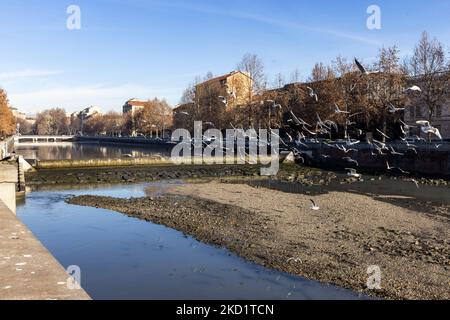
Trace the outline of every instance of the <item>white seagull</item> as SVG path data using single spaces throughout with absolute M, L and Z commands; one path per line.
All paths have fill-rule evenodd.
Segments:
M 338 114 L 348 114 L 351 112 L 346 111 L 342 111 L 336 103 L 335 104 L 335 113 Z
M 387 139 L 390 139 L 390 137 L 378 129 L 376 129 L 377 132 L 381 134 L 381 135 Z
M 357 179 L 361 178 L 362 175 L 360 174 L 358 174 L 356 170 L 352 168 L 347 168 L 345 169 L 349 171 L 348 176 L 356 178 L 359 178 Z
M 414 85 L 410 87 L 405 90 L 405 92 L 422 92 L 421 88 L 415 85 Z
M 377 72 L 371 72 L 367 71 L 365 67 L 355 58 L 354 61 L 360 72 L 365 75 L 371 75 L 369 74 L 379 73 Z
M 312 202 L 311 209 L 312 210 L 316 211 L 320 210 L 320 207 L 316 205 L 316 204 L 313 199 L 310 199 L 311 204 Z
M 404 111 L 406 109 L 404 108 L 399 108 L 395 107 L 392 103 L 389 103 L 389 107 L 388 105 L 387 110 L 391 113 L 395 113 L 400 111 Z
M 317 103 L 318 101 L 318 96 L 315 92 L 314 89 L 308 86 L 308 88 L 307 86 L 309 96 L 315 100 Z

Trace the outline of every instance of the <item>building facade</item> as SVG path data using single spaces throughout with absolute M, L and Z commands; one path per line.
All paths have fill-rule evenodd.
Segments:
M 134 98 L 129 100 L 124 104 L 123 109 L 123 114 L 125 115 L 130 114 L 133 116 L 139 111 L 144 109 L 145 105 L 147 101 L 145 101 L 141 100 Z
M 210 105 L 214 102 L 219 102 L 225 105 L 226 110 L 229 110 L 238 106 L 247 104 L 252 100 L 253 92 L 253 80 L 247 73 L 239 71 L 234 71 L 227 74 L 213 78 L 195 86 L 195 104 L 199 106 Z

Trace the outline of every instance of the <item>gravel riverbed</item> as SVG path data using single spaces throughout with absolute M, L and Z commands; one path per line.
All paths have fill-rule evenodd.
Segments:
M 450 299 L 450 230 L 449 226 L 450 204 L 429 202 L 423 203 L 411 197 L 395 195 L 372 195 L 332 190 L 319 194 L 293 194 L 261 187 L 253 187 L 245 183 L 224 183 L 213 181 L 207 183 L 178 185 L 170 188 L 167 194 L 160 197 L 149 196 L 137 199 L 118 199 L 106 197 L 88 196 L 75 197 L 68 200 L 71 204 L 104 208 L 176 229 L 207 243 L 227 248 L 241 257 L 267 267 L 327 283 L 334 284 L 376 297 L 395 299 Z M 381 289 L 371 290 L 367 289 L 368 271 L 369 266 L 379 266 L 381 273 Z M 317 212 L 311 209 L 310 199 L 314 200 L 320 208 Z

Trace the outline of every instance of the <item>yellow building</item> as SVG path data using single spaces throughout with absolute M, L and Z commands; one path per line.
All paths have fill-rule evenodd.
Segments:
M 247 73 L 239 71 L 234 71 L 227 74 L 217 77 L 211 79 L 197 85 L 195 89 L 195 103 L 198 105 L 208 105 L 215 104 L 211 102 L 220 101 L 225 105 L 227 110 L 240 105 L 246 105 L 251 101 L 253 93 L 253 81 Z

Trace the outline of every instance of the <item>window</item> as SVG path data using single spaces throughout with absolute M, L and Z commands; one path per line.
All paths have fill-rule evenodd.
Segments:
M 442 108 L 441 106 L 437 106 L 435 112 L 435 116 L 437 117 L 441 117 L 442 115 Z
M 409 113 L 410 119 L 415 119 L 415 107 L 413 106 L 412 105 L 409 109 Z
M 416 106 L 415 116 L 417 117 L 421 117 L 422 115 L 422 110 L 420 106 Z

